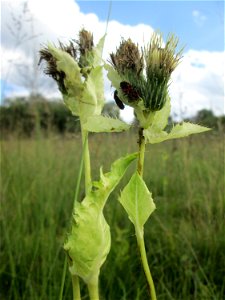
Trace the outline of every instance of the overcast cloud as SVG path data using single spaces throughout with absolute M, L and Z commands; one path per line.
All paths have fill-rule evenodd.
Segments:
M 40 45 L 50 41 L 57 43 L 58 40 L 65 41 L 69 39 L 76 38 L 77 33 L 83 26 L 87 29 L 94 32 L 94 38 L 96 43 L 105 32 L 106 28 L 106 23 L 100 21 L 95 14 L 84 14 L 79 10 L 79 5 L 72 0 L 32 0 L 26 2 L 29 4 L 24 6 L 24 1 L 20 0 L 2 0 L 2 41 L 1 48 L 2 66 L 1 79 L 16 88 L 9 91 L 4 89 L 4 83 L 2 89 L 3 95 L 27 93 L 32 90 L 40 92 L 49 97 L 59 96 L 56 86 L 50 79 L 46 79 L 37 67 L 38 57 L 38 52 Z M 224 52 L 197 51 L 193 49 L 185 52 L 181 63 L 173 75 L 170 91 L 172 100 L 173 113 L 183 117 L 195 114 L 199 110 L 203 108 L 211 109 L 218 115 L 224 114 Z M 149 26 L 144 24 L 140 24 L 133 26 L 122 24 L 114 20 L 110 20 L 108 27 L 108 31 L 103 56 L 106 60 L 109 54 L 118 46 L 122 36 L 125 38 L 131 37 L 133 41 L 142 45 L 148 42 L 151 35 L 154 29 Z M 107 100 L 113 100 L 112 93 L 109 82 L 105 80 L 105 95 Z M 131 115 L 130 110 L 122 114 L 129 119 Z

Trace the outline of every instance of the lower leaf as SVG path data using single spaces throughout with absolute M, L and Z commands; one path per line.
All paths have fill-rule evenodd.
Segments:
M 65 244 L 64 245 L 64 249 L 66 250 L 71 261 L 69 270 L 73 275 L 77 275 L 83 279 L 87 284 L 93 281 L 99 275 L 100 269 L 106 258 L 109 252 L 111 243 L 110 229 L 103 215 L 103 208 L 110 194 L 119 182 L 130 164 L 138 155 L 135 153 L 119 159 L 112 164 L 111 171 L 105 174 L 101 171 L 99 182 L 95 182 L 95 188 L 89 192 L 81 203 L 76 203 L 72 227 Z
M 122 205 L 126 211 L 130 220 L 134 225 L 136 229 L 141 231 L 144 225 L 152 213 L 155 209 L 155 205 L 153 201 L 152 196 L 145 183 L 141 176 L 136 172 L 132 177 L 127 185 L 122 192 L 119 200 Z

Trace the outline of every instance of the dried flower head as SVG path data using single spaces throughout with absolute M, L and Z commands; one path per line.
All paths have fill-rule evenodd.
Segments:
M 76 41 L 80 55 L 79 62 L 79 66 L 82 68 L 88 67 L 90 64 L 91 57 L 91 53 L 93 49 L 94 45 L 93 38 L 93 34 L 84 29 L 82 29 L 79 33 L 79 39 L 77 40 Z
M 77 42 L 79 49 L 80 55 L 85 55 L 87 52 L 92 50 L 94 46 L 93 38 L 93 34 L 84 29 L 82 29 L 79 33 L 79 40 Z
M 70 41 L 68 45 L 66 45 L 61 42 L 59 42 L 58 50 L 59 49 L 69 54 L 73 59 L 77 61 L 80 68 L 81 68 L 81 74 L 87 76 L 88 72 L 85 68 L 89 67 L 91 63 L 91 52 L 94 46 L 92 33 L 91 33 L 84 29 L 79 32 L 79 40 Z M 67 92 L 64 84 L 64 80 L 67 75 L 62 71 L 58 71 L 56 59 L 49 50 L 48 47 L 46 47 L 40 50 L 40 56 L 39 65 L 43 61 L 45 61 L 47 65 L 44 71 L 47 75 L 51 76 L 57 83 L 60 91 L 65 94 Z
M 114 53 L 110 53 L 111 63 L 117 71 L 120 74 L 124 75 L 131 72 L 137 74 L 135 75 L 139 75 L 143 69 L 143 60 L 141 56 L 137 45 L 135 45 L 129 38 L 127 41 L 123 39 L 118 49 L 117 49 L 115 55 Z
M 77 56 L 77 50 L 74 43 L 72 42 L 74 41 L 70 41 L 69 45 L 65 45 L 61 42 L 59 42 L 60 49 L 66 52 L 70 55 L 76 60 Z
M 41 49 L 39 53 L 40 53 L 40 57 L 39 64 L 40 65 L 42 61 L 45 61 L 47 65 L 45 69 L 44 68 L 44 73 L 48 75 L 54 79 L 57 82 L 59 90 L 63 93 L 66 93 L 66 89 L 64 84 L 65 74 L 63 71 L 58 71 L 57 66 L 56 59 L 52 54 L 46 46 L 45 48 Z M 63 44 L 61 44 L 60 49 L 62 45 Z

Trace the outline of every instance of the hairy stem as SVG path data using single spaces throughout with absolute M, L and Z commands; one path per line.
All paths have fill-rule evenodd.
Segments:
M 142 263 L 143 267 L 150 290 L 151 300 L 157 300 L 156 295 L 154 284 L 151 274 L 150 269 L 147 258 L 144 239 L 144 230 L 140 231 L 135 230 L 136 232 L 136 236 L 137 242 L 141 256 Z M 138 140 L 139 146 L 139 154 L 138 159 L 137 170 L 140 176 L 143 177 L 144 164 L 145 150 L 145 139 L 143 135 L 143 128 L 140 128 L 139 131 L 139 142 Z
M 72 279 L 73 295 L 73 300 L 79 300 L 81 299 L 80 292 L 80 287 L 79 280 L 78 276 L 74 275 L 72 275 Z
M 75 192 L 74 196 L 73 211 L 75 210 L 76 202 L 77 202 L 80 189 L 80 186 L 83 168 L 84 159 L 84 155 L 85 149 L 87 142 L 87 134 L 85 138 L 82 142 L 83 142 L 83 148 L 81 156 L 79 170 L 78 175 Z M 65 255 L 63 271 L 60 290 L 59 300 L 62 300 L 63 298 L 63 293 L 65 281 L 66 274 L 68 262 L 68 258 L 67 255 Z M 80 291 L 79 278 L 80 277 L 76 276 L 78 278 L 74 279 L 72 277 L 73 293 L 73 299 L 76 295 L 76 299 L 78 300 L 82 299 L 81 298 L 77 296 L 80 295 Z M 73 284 L 74 281 L 77 284 Z M 72 219 L 70 222 L 71 223 Z
M 90 300 L 99 300 L 98 282 L 98 278 L 97 276 L 95 280 L 90 282 L 89 284 L 88 282 L 88 288 Z

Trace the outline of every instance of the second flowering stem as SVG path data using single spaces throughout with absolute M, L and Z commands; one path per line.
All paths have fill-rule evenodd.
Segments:
M 143 227 L 141 231 L 137 228 L 135 228 L 135 230 L 137 242 L 141 256 L 142 263 L 143 267 L 149 287 L 150 290 L 151 300 L 157 300 L 156 295 L 155 288 L 147 258 L 146 250 L 145 246 L 144 237 L 144 229 Z M 139 141 L 138 139 L 139 146 L 139 152 L 138 157 L 137 170 L 140 176 L 143 178 L 144 163 L 145 153 L 145 138 L 143 134 L 143 128 L 139 128 Z

